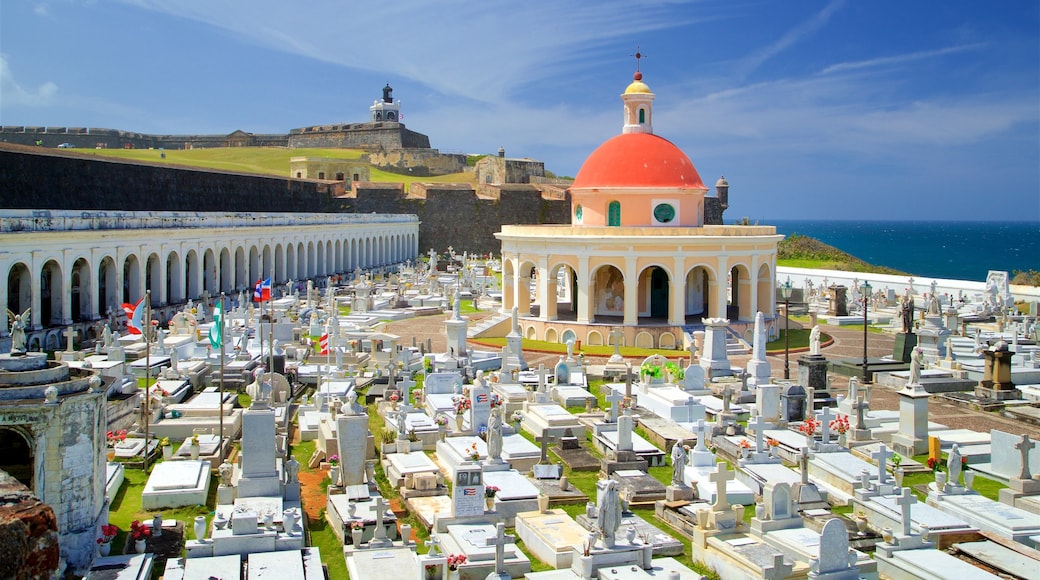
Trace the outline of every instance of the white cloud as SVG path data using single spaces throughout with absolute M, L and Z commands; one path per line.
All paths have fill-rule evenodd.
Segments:
M 744 58 L 739 68 L 744 75 L 749 74 L 764 63 L 810 36 L 824 26 L 835 12 L 844 4 L 844 0 L 834 0 L 809 19 L 788 31 L 773 43 Z
M 860 69 L 903 64 L 915 61 L 976 49 L 985 45 L 981 43 L 975 43 L 966 45 L 954 46 L 932 50 L 920 51 L 911 53 L 852 62 L 844 62 L 831 65 L 822 70 L 820 74 L 828 74 Z
M 297 5 L 276 0 L 211 2 L 207 0 L 163 2 L 156 0 L 124 0 L 136 6 L 202 22 L 227 31 L 256 44 L 360 70 L 401 75 L 435 89 L 438 93 L 491 103 L 509 98 L 517 89 L 554 76 L 574 66 L 583 52 L 620 38 L 687 24 L 697 19 L 689 10 L 677 11 L 671 1 L 645 2 L 638 6 L 622 0 L 606 0 L 594 3 L 539 1 L 511 4 L 404 0 L 376 5 L 326 0 L 309 3 L 306 11 Z
M 0 55 L 0 93 L 3 97 L 5 107 L 23 106 L 28 107 L 41 107 L 51 105 L 58 92 L 58 85 L 51 81 L 44 82 L 34 89 L 21 86 L 17 81 L 8 63 L 6 55 Z

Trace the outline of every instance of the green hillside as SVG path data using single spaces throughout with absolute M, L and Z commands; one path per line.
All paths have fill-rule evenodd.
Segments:
M 778 266 L 841 270 L 846 271 L 898 275 L 906 274 L 888 267 L 872 265 L 858 258 L 813 238 L 797 234 L 791 234 L 781 241 L 778 247 Z
M 289 158 L 301 156 L 346 159 L 360 159 L 364 153 L 360 150 L 303 148 L 293 149 L 270 147 L 236 147 L 232 148 L 205 148 L 186 150 L 124 149 L 69 149 L 77 153 L 166 165 L 176 167 L 203 168 L 224 171 L 270 175 L 285 177 L 289 175 Z M 474 184 L 474 174 L 466 172 L 439 176 L 414 178 L 410 176 L 385 171 L 372 167 L 370 173 L 371 180 L 377 182 L 404 182 L 407 188 L 413 181 L 442 183 L 460 182 Z

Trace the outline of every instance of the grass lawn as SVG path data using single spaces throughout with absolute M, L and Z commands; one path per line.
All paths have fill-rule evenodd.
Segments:
M 680 349 L 669 350 L 665 349 L 651 349 L 628 347 L 623 347 L 619 350 L 624 357 L 648 357 L 656 354 L 669 358 L 688 356 L 688 352 Z M 535 340 L 523 339 L 522 344 L 523 349 L 535 351 L 565 354 L 567 350 L 566 345 L 562 344 Z M 589 346 L 584 344 L 576 350 L 575 354 L 583 354 L 595 356 L 611 356 L 614 352 L 614 346 Z M 486 346 L 500 348 L 506 346 L 507 339 L 503 337 L 489 337 L 476 340 L 471 339 L 469 342 Z
M 75 149 L 76 152 L 100 157 L 124 159 L 191 168 L 200 168 L 234 172 L 261 174 L 282 177 L 289 177 L 290 157 L 305 156 L 353 160 L 360 159 L 364 152 L 360 150 L 311 148 L 294 149 L 271 147 L 232 147 L 228 148 L 206 148 L 186 150 L 118 149 Z M 465 183 L 474 184 L 475 174 L 467 172 L 439 176 L 417 177 L 389 172 L 372 167 L 370 171 L 370 180 L 376 182 L 404 183 L 407 190 L 413 182 L 454 183 Z M 165 159 L 160 157 L 165 152 Z
M 334 532 L 324 518 L 324 508 L 321 509 L 321 517 L 308 520 L 308 530 L 310 537 L 310 544 L 319 548 L 323 562 L 328 569 L 330 578 L 347 578 L 347 570 L 342 545 Z M 311 441 L 295 443 L 292 447 L 291 454 L 300 464 L 300 473 L 313 473 L 321 470 L 309 468 L 309 460 L 315 449 L 315 443 Z M 326 476 L 322 482 L 323 491 L 331 481 Z

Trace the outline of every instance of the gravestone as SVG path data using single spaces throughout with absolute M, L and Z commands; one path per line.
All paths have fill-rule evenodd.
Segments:
M 828 290 L 830 302 L 828 313 L 831 316 L 848 316 L 847 293 L 848 288 L 842 285 L 832 285 Z
M 237 493 L 238 498 L 282 496 L 282 490 L 276 467 L 276 422 L 274 409 L 269 407 L 265 401 L 254 400 L 249 409 L 242 413 L 241 468 Z
M 770 365 L 766 357 L 766 344 L 767 340 L 765 322 L 763 313 L 760 311 L 756 313 L 755 321 L 752 358 L 748 361 L 746 369 L 747 374 L 750 375 L 749 384 L 756 386 L 764 385 L 770 383 Z
M 463 464 L 456 468 L 452 499 L 452 517 L 462 517 L 483 516 L 485 509 L 485 501 L 484 497 L 485 487 L 483 480 L 483 474 L 479 465 L 467 465 Z
M 810 565 L 809 578 L 816 580 L 858 580 L 860 577 L 858 568 L 854 564 L 857 559 L 857 555 L 849 549 L 848 533 L 840 518 L 832 518 L 825 523 L 821 532 L 818 555 L 814 563 Z
M 482 427 L 486 429 L 490 417 L 491 405 L 491 389 L 483 379 L 482 371 L 478 371 L 478 379 L 470 386 L 470 397 L 471 401 L 470 418 L 470 429 L 475 433 L 479 433 Z
M 783 389 L 783 393 L 781 396 L 781 405 L 782 419 L 789 423 L 799 422 L 804 421 L 806 405 L 806 391 L 801 385 L 795 384 L 787 384 Z
M 368 430 L 368 415 L 339 415 L 336 419 L 338 450 L 341 462 L 341 481 L 332 484 L 348 487 L 362 485 L 365 477 L 365 461 L 367 452 Z

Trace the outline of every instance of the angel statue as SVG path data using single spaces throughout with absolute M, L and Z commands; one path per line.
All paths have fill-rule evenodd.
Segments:
M 11 355 L 19 356 L 26 354 L 26 336 L 25 329 L 28 324 L 30 312 L 31 308 L 27 308 L 20 316 L 9 309 L 7 311 L 11 324 L 10 334 L 11 336 Z

